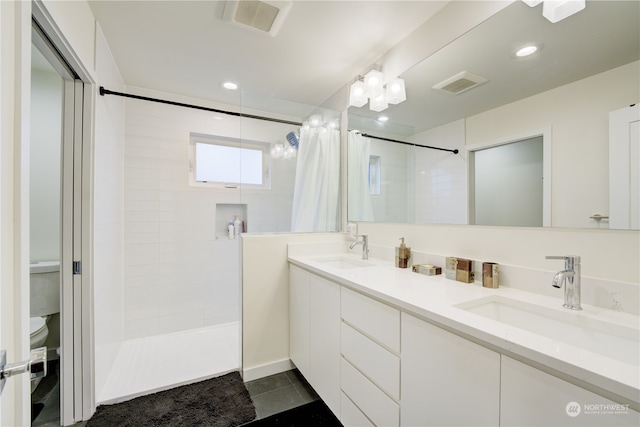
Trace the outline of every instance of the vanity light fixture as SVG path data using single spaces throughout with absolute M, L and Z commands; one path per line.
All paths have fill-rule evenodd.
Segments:
M 582 10 L 586 7 L 586 1 L 584 0 L 523 0 L 529 7 L 534 7 L 543 2 L 543 16 L 551 22 L 556 23 Z
M 404 79 L 396 78 L 390 82 L 387 86 L 386 91 L 387 100 L 389 104 L 398 104 L 406 100 L 406 93 Z
M 312 115 L 309 119 L 308 123 L 312 128 L 319 127 L 323 125 L 323 119 L 321 115 Z
M 384 81 L 384 76 L 382 72 L 375 70 L 370 70 L 364 77 L 360 76 L 350 87 L 349 105 L 356 107 L 363 107 L 368 101 L 370 110 L 378 112 L 385 110 L 389 104 L 397 104 L 406 100 L 406 93 L 405 84 L 403 79 L 397 78 L 388 83 L 385 88 Z
M 383 92 L 373 97 L 375 98 L 370 98 L 369 105 L 369 109 L 372 111 L 380 112 L 388 108 L 388 104 L 386 96 L 387 95 Z
M 371 99 L 378 97 L 384 93 L 384 87 L 383 82 L 384 76 L 382 72 L 374 70 L 370 70 L 364 77 L 364 83 L 366 91 L 366 95 Z
M 351 106 L 357 107 L 361 107 L 365 105 L 368 101 L 366 94 L 364 83 L 360 78 L 359 80 L 353 83 L 350 88 L 350 95 L 349 102 Z

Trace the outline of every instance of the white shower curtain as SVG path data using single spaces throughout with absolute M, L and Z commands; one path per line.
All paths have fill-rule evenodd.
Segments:
M 371 140 L 354 131 L 348 132 L 348 217 L 350 221 L 374 221 L 372 204 L 369 186 L 370 141 Z
M 301 131 L 297 159 L 292 216 L 292 231 L 302 232 L 315 231 L 339 231 L 339 203 L 340 163 L 340 134 L 338 130 L 322 127 L 314 128 L 304 126 Z

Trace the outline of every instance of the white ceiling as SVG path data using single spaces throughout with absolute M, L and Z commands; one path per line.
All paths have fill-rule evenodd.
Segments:
M 369 111 L 368 106 L 350 109 L 349 124 L 357 129 L 407 135 L 426 130 L 503 105 L 636 61 L 640 58 L 640 1 L 587 1 L 585 9 L 557 23 L 553 24 L 542 16 L 542 5 L 531 8 L 521 1 L 515 2 L 403 74 L 406 83 L 407 101 L 389 108 L 382 113 L 391 119 L 383 125 L 375 120 L 364 121 L 359 117 L 376 118 L 382 114 Z M 468 71 L 488 79 L 487 83 L 457 95 L 431 89 L 436 84 L 462 71 Z M 527 58 L 515 58 L 514 51 L 528 43 L 541 44 L 542 50 Z M 640 93 L 630 94 L 629 103 L 639 102 Z
M 240 91 L 230 93 L 219 88 L 220 81 L 233 80 L 240 84 L 242 91 L 309 105 L 320 105 L 327 99 L 446 5 L 447 1 L 312 1 L 295 0 L 282 26 L 275 37 L 223 21 L 222 17 L 225 5 L 223 1 L 90 1 L 89 4 L 108 42 L 126 85 L 231 104 L 240 104 Z

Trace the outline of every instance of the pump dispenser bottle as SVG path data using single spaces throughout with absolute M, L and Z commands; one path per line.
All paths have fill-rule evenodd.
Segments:
M 408 268 L 409 264 L 409 261 L 411 257 L 411 248 L 405 245 L 404 238 L 400 238 L 401 242 L 400 246 L 395 248 L 395 266 L 399 268 Z
M 244 230 L 242 228 L 242 223 L 238 216 L 235 216 L 233 221 L 234 229 L 234 238 L 239 238 L 241 234 Z

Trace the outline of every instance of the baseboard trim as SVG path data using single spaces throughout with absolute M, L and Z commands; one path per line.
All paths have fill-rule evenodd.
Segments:
M 290 370 L 296 368 L 289 358 L 284 359 L 259 366 L 248 368 L 243 368 L 242 373 L 243 380 L 246 382 L 258 379 L 272 375 Z

